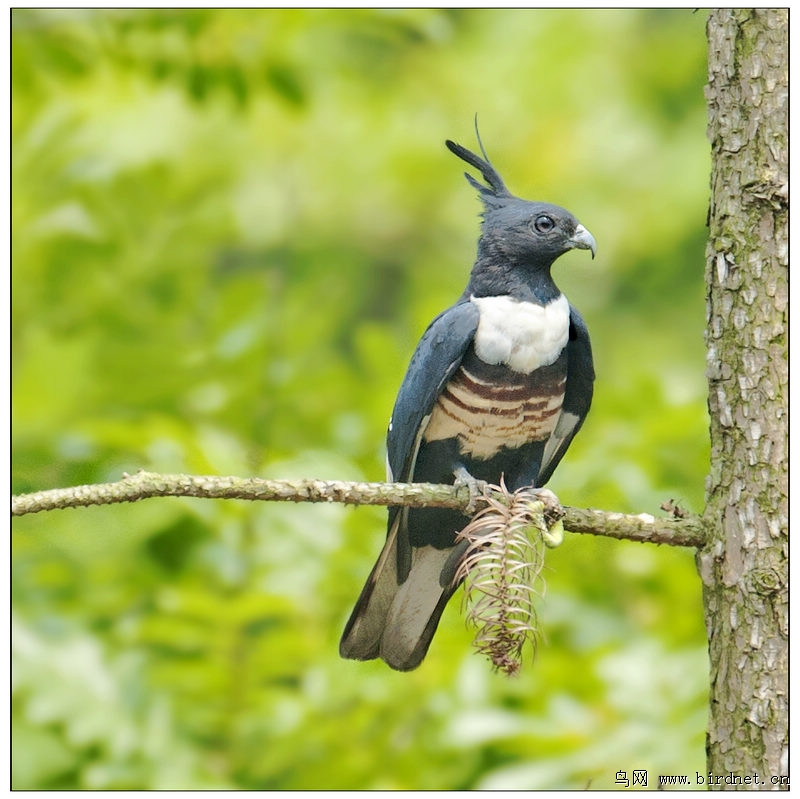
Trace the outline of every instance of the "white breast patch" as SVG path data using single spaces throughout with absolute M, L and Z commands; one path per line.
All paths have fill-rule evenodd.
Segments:
M 528 374 L 538 368 L 554 363 L 567 343 L 569 332 L 569 303 L 564 295 L 560 294 L 558 298 L 543 306 L 533 303 L 519 301 L 507 296 L 487 297 L 471 297 L 470 301 L 478 307 L 480 314 L 479 323 L 474 339 L 475 353 L 485 363 L 506 365 L 515 372 Z

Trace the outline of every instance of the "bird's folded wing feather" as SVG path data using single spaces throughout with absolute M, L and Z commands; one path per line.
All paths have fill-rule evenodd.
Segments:
M 395 404 L 387 436 L 387 454 L 390 481 L 413 480 L 414 464 L 422 435 L 434 405 L 444 386 L 459 366 L 464 355 L 471 344 L 478 326 L 479 310 L 472 302 L 464 301 L 448 309 L 434 319 L 422 337 L 412 358 Z
M 547 482 L 564 454 L 573 438 L 583 424 L 591 404 L 593 392 L 594 372 L 591 346 L 587 328 L 581 316 L 574 308 L 570 306 L 570 328 L 567 349 L 568 360 L 567 369 L 567 380 L 561 412 L 555 428 L 545 446 L 536 484 L 540 486 Z
M 367 659 L 377 657 L 382 646 L 382 656 L 396 668 L 407 669 L 417 665 L 424 654 L 444 605 L 452 592 L 452 586 L 439 587 L 438 574 L 447 558 L 448 552 L 438 553 L 430 547 L 416 558 L 420 573 L 403 592 L 410 571 L 412 555 L 406 524 L 407 509 L 390 507 L 387 542 L 357 601 L 340 643 L 340 653 L 346 658 Z M 448 309 L 433 320 L 417 346 L 396 400 L 387 438 L 389 478 L 402 481 L 413 479 L 414 464 L 421 436 L 433 407 L 443 387 L 458 367 L 474 336 L 478 324 L 479 310 L 473 303 L 463 302 Z M 425 590 L 427 580 L 436 588 L 433 592 Z M 381 639 L 388 626 L 389 634 L 384 645 Z

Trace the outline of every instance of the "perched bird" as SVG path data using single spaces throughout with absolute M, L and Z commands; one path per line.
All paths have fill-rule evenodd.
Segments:
M 502 476 L 511 492 L 523 486 L 541 487 L 547 482 L 586 417 L 592 399 L 594 372 L 590 341 L 584 321 L 553 282 L 550 269 L 557 258 L 572 249 L 597 250 L 593 235 L 566 210 L 553 204 L 527 201 L 512 195 L 490 162 L 478 135 L 482 158 L 448 139 L 449 150 L 483 175 L 485 186 L 465 172 L 468 182 L 477 189 L 484 208 L 477 255 L 466 290 L 455 304 L 435 318 L 420 340 L 397 396 L 387 434 L 389 481 L 472 484 L 480 480 L 498 484 Z M 445 605 L 458 586 L 456 572 L 467 545 L 455 538 L 470 519 L 456 510 L 390 508 L 387 541 L 357 601 L 339 644 L 341 657 L 364 660 L 380 657 L 392 668 L 405 671 L 417 667 L 426 654 Z

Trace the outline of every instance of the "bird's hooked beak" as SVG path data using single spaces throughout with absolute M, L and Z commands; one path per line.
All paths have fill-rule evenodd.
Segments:
M 574 234 L 569 240 L 573 248 L 584 249 L 589 249 L 591 252 L 593 260 L 596 253 L 596 243 L 594 238 L 590 232 L 581 224 L 578 224 Z

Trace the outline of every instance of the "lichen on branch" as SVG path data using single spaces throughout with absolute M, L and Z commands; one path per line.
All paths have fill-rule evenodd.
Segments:
M 170 475 L 141 471 L 116 482 L 56 489 L 12 496 L 12 516 L 18 516 L 51 510 L 140 501 L 154 497 L 176 496 L 215 499 L 237 499 L 253 501 L 329 502 L 359 505 L 422 507 L 442 507 L 466 510 L 474 500 L 467 486 L 438 485 L 421 483 L 370 483 L 307 479 L 293 480 L 271 480 L 225 476 Z M 565 530 L 643 542 L 700 548 L 704 542 L 703 524 L 698 518 L 657 518 L 649 514 L 634 515 L 564 507 L 563 525 Z M 475 509 L 479 510 L 487 501 L 478 497 Z M 502 501 L 502 494 L 490 492 L 488 496 Z

